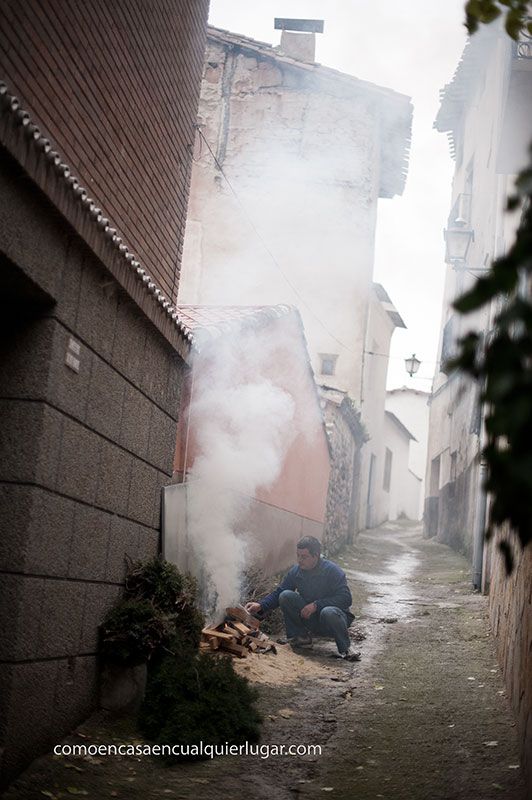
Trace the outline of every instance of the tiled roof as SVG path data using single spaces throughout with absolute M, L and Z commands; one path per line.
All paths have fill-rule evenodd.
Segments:
M 395 98 L 407 103 L 410 98 L 393 90 L 371 82 L 365 81 L 356 77 L 332 68 L 324 66 L 316 62 L 312 63 L 301 61 L 283 53 L 280 49 L 271 44 L 225 30 L 209 26 L 207 30 L 207 38 L 254 51 L 259 54 L 272 58 L 279 62 L 326 77 L 330 77 L 353 87 L 362 88 L 386 98 Z
M 407 327 L 399 313 L 392 302 L 387 292 L 381 284 L 374 282 L 373 287 L 376 296 L 386 312 L 396 327 L 403 328 Z
M 72 173 L 70 166 L 54 148 L 52 142 L 47 139 L 26 110 L 22 108 L 19 99 L 11 93 L 4 82 L 0 80 L 0 141 L 28 172 L 49 198 L 54 197 L 54 203 L 133 299 L 137 300 L 149 317 L 176 348 L 178 353 L 185 358 L 190 349 L 189 335 L 180 322 L 175 307 L 158 286 L 157 282 L 146 270 L 118 233 L 111 220 L 105 216 L 89 192 Z
M 333 82 L 337 88 L 343 88 L 348 96 L 355 92 L 365 92 L 378 101 L 383 146 L 381 156 L 381 178 L 380 197 L 392 197 L 403 192 L 408 169 L 413 108 L 409 97 L 395 91 L 319 64 L 300 61 L 283 53 L 280 49 L 270 44 L 214 27 L 208 27 L 207 34 L 208 39 L 233 49 L 238 48 L 256 55 L 275 60 L 278 64 L 304 71 L 318 80 L 327 83 Z
M 469 100 L 472 91 L 477 82 L 483 79 L 484 73 L 484 63 L 489 53 L 494 36 L 496 32 L 488 26 L 478 31 L 472 39 L 467 41 L 457 67 L 451 80 L 440 91 L 440 107 L 433 125 L 436 130 L 447 134 L 452 159 L 455 158 L 457 130 L 461 123 L 463 109 Z
M 398 387 L 390 390 L 387 390 L 386 394 L 391 395 L 405 393 L 427 397 L 430 397 L 431 392 L 411 388 L 404 385 L 402 387 Z
M 295 312 L 294 308 L 286 305 L 264 306 L 228 306 L 206 305 L 177 305 L 176 309 L 181 328 L 194 347 L 198 345 L 198 334 L 207 335 L 211 338 L 215 338 L 228 332 L 243 324 L 250 325 L 260 325 L 268 321 Z

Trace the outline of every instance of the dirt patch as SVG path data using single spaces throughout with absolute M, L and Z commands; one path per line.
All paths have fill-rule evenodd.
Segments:
M 289 645 L 282 645 L 276 644 L 277 654 L 270 653 L 262 654 L 251 653 L 247 658 L 235 660 L 234 665 L 236 671 L 254 683 L 261 684 L 268 684 L 272 686 L 288 686 L 304 679 L 323 677 L 332 674 L 331 668 L 325 664 L 317 662 L 293 651 Z
M 520 772 L 515 730 L 489 632 L 485 597 L 471 592 L 466 561 L 447 547 L 421 538 L 420 531 L 398 524 L 364 534 L 339 560 L 350 577 L 357 620 L 351 634 L 363 658 L 356 665 L 331 660 L 335 644 L 319 640 L 313 649 L 300 655 L 280 646 L 278 656 L 267 654 L 250 659 L 248 673 L 260 689 L 260 707 L 264 717 L 261 746 L 318 745 L 322 753 L 232 756 L 167 768 L 158 758 L 125 756 L 90 759 L 43 756 L 7 791 L 6 800 L 43 800 L 43 795 L 58 800 L 78 794 L 90 798 L 123 798 L 129 800 L 150 800 L 154 798 L 198 798 L 214 800 L 223 795 L 235 800 L 263 800 L 330 796 L 342 800 L 386 798 L 406 800 L 525 800 L 526 794 Z M 99 743 L 140 741 L 132 726 L 120 726 L 96 715 L 65 741 Z

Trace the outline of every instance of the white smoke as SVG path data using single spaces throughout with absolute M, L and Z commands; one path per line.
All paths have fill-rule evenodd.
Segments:
M 296 433 L 294 400 L 290 394 L 270 379 L 277 345 L 269 332 L 247 329 L 207 342 L 195 358 L 193 369 L 195 375 L 190 410 L 190 423 L 195 433 L 196 454 L 188 487 L 188 539 L 192 544 L 208 586 L 208 595 L 205 601 L 206 610 L 215 616 L 239 599 L 239 579 L 245 558 L 245 541 L 238 533 L 239 526 L 246 512 L 249 500 L 259 488 L 268 488 L 279 477 L 285 456 Z

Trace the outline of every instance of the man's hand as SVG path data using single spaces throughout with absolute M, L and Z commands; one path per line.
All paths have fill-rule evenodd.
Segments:
M 313 615 L 317 611 L 317 607 L 315 601 L 303 607 L 300 613 L 301 618 L 306 619 Z
M 256 602 L 248 602 L 245 606 L 245 610 L 250 614 L 254 614 L 259 612 L 261 611 L 261 607 L 260 603 Z

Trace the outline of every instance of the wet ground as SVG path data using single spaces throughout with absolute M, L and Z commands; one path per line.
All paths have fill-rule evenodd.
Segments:
M 420 530 L 402 524 L 390 525 L 361 535 L 354 546 L 337 559 L 348 575 L 354 598 L 353 610 L 359 614 L 351 632 L 363 660 L 353 664 L 331 660 L 335 645 L 320 641 L 304 657 L 325 668 L 287 685 L 260 685 L 261 708 L 265 716 L 262 744 L 321 745 L 321 755 L 269 757 L 230 757 L 170 767 L 150 757 L 69 758 L 46 756 L 35 762 L 6 793 L 7 800 L 37 800 L 80 796 L 96 798 L 218 798 L 222 794 L 235 800 L 332 796 L 348 800 L 387 798 L 398 800 L 527 800 L 519 764 L 515 730 L 488 629 L 486 598 L 471 592 L 466 562 L 449 548 L 421 538 Z M 66 741 L 88 743 L 136 741 L 135 732 L 94 716 Z

